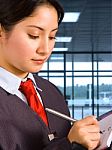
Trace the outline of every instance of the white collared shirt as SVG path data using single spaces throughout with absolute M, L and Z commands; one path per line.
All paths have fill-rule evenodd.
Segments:
M 9 93 L 13 95 L 16 95 L 22 100 L 26 103 L 27 103 L 27 101 L 23 93 L 22 93 L 18 90 L 20 85 L 21 81 L 25 81 L 15 75 L 0 67 L 0 86 Z M 35 80 L 32 73 L 29 73 L 27 78 L 30 78 L 33 82 L 35 86 L 35 89 L 37 89 L 41 91 L 42 91 L 41 89 L 37 87 Z M 41 102 L 42 103 L 41 97 L 40 96 L 38 92 L 37 91 L 37 95 L 38 95 Z

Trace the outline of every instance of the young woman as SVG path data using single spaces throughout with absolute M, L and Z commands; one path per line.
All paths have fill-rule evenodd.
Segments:
M 54 47 L 55 43 L 55 37 L 59 27 L 64 15 L 63 9 L 59 3 L 55 0 L 0 0 L 0 149 L 3 150 L 70 150 L 87 149 L 91 150 L 95 148 L 99 143 L 100 136 L 99 131 L 99 126 L 97 120 L 92 116 L 87 117 L 73 124 L 71 128 L 70 122 L 45 112 L 47 119 L 47 125 L 43 120 L 38 113 L 29 106 L 29 102 L 27 101 L 27 97 L 20 87 L 21 83 L 26 83 L 24 82 L 30 79 L 31 83 L 32 82 L 38 96 L 41 104 L 43 108 L 48 107 L 56 110 L 69 116 L 69 112 L 64 99 L 62 95 L 56 87 L 48 81 L 32 74 L 39 71 L 44 63 L 49 57 Z M 32 92 L 26 92 L 30 94 Z

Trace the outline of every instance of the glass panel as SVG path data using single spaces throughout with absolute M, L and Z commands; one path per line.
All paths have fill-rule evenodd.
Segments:
M 67 77 L 66 80 L 66 90 L 67 100 L 71 116 L 77 119 L 80 119 L 87 115 L 91 115 L 92 113 L 92 108 L 88 106 L 91 106 L 91 95 L 89 98 L 88 94 L 89 96 L 88 89 L 88 85 L 92 82 L 91 79 L 92 78 L 85 78 Z
M 99 70 L 108 70 L 112 71 L 112 62 L 99 62 Z
M 106 112 L 112 109 L 112 78 L 106 77 L 100 77 L 99 80 L 99 100 L 101 104 L 100 107 L 101 105 L 99 112 L 101 114 Z
M 56 70 L 54 71 L 59 70 L 64 70 L 64 59 L 63 54 L 52 54 L 49 60 L 49 70 Z
M 92 84 L 92 78 L 90 77 L 75 77 L 74 80 L 74 85 L 83 85 Z M 83 76 L 83 73 L 82 74 Z
M 43 77 L 47 77 L 48 75 L 48 73 L 39 72 L 38 75 Z
M 48 68 L 48 62 L 45 62 L 43 65 L 41 70 L 47 70 Z
M 52 77 L 61 77 L 62 76 L 63 78 L 64 74 L 64 73 L 57 72 L 59 73 L 53 72 L 55 73 L 49 73 L 49 76 Z M 57 78 L 56 79 L 57 81 Z
M 92 63 L 90 62 L 74 62 L 74 70 L 79 71 L 86 71 L 84 70 L 88 71 L 86 70 L 92 70 Z
M 74 54 L 67 54 L 66 57 L 66 70 L 68 71 L 72 71 L 72 62 L 74 62 L 74 59 L 73 61 Z
M 49 77 L 49 81 L 56 85 L 60 90 L 63 94 L 64 92 L 64 81 L 63 77 L 58 77 L 58 75 L 57 73 L 57 77 Z
M 98 73 L 100 77 L 101 76 L 112 76 L 112 71 L 108 72 L 102 72 L 104 71 Z
M 92 72 L 74 72 L 74 76 L 92 76 Z
M 66 70 L 68 71 L 72 71 L 72 62 L 66 62 Z
M 72 76 L 73 73 L 71 72 L 66 72 L 66 76 Z

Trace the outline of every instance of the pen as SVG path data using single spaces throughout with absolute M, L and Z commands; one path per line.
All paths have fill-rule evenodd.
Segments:
M 98 133 L 103 134 L 103 132 L 101 131 Z
M 50 113 L 60 117 L 67 120 L 71 121 L 72 123 L 76 121 L 77 121 L 77 120 L 70 117 L 66 115 L 54 110 L 49 108 L 45 108 L 46 111 Z
M 68 116 L 57 111 L 49 108 L 45 108 L 46 111 L 57 116 L 70 121 L 73 123 L 76 121 L 78 120 L 76 119 L 74 119 Z M 103 134 L 103 132 L 101 131 L 98 133 Z

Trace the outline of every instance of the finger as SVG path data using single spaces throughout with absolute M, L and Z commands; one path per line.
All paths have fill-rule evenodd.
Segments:
M 94 150 L 97 146 L 98 148 L 99 142 L 99 141 L 92 141 L 92 142 L 88 144 L 88 150 Z
M 72 124 L 78 127 L 82 127 L 92 125 L 98 125 L 99 127 L 99 122 L 97 120 L 95 116 L 90 116 L 86 117 L 80 120 L 75 122 L 76 123 Z
M 85 137 L 85 141 L 82 141 L 85 143 L 85 147 L 86 147 L 91 150 L 95 149 L 100 143 L 100 136 L 101 135 L 95 134 L 92 136 L 88 134 L 89 135 Z M 93 138 L 93 136 L 94 136 L 94 137 Z
M 89 117 L 85 117 L 82 121 L 83 121 L 83 125 L 90 125 L 95 124 L 99 124 L 95 116 L 87 116 Z
M 100 141 L 100 135 L 101 137 L 100 133 L 89 133 L 87 134 L 83 134 L 86 136 L 83 137 L 84 141 Z
M 99 133 L 100 131 L 100 130 L 99 126 L 95 125 L 87 125 L 89 126 L 85 126 L 81 129 L 84 131 L 90 133 Z
M 91 134 L 92 133 L 88 134 L 88 138 L 92 141 L 100 141 L 100 133 L 93 133 Z

